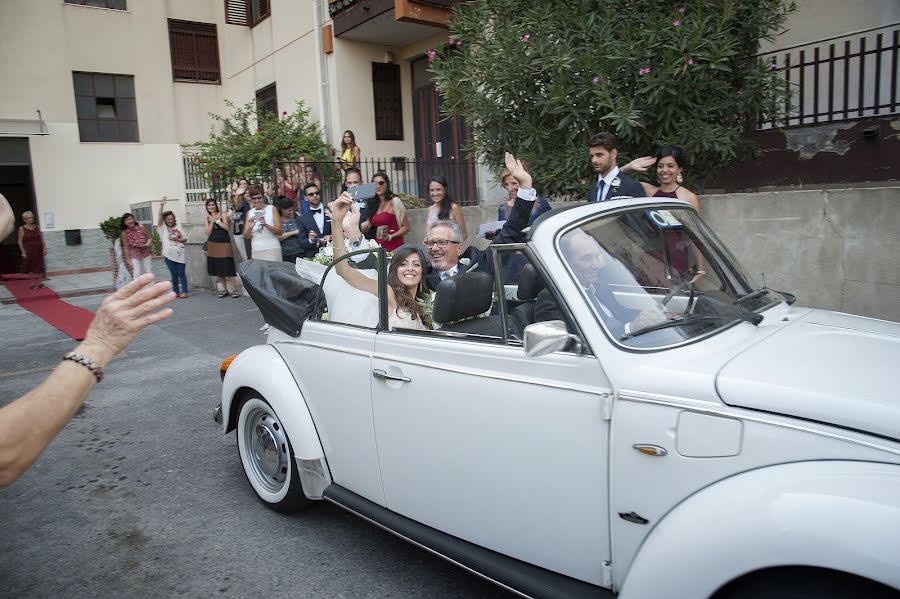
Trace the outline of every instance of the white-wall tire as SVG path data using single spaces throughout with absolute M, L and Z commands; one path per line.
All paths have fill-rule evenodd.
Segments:
M 255 493 L 266 506 L 281 513 L 291 513 L 303 508 L 311 502 L 303 494 L 297 468 L 289 438 L 277 415 L 268 403 L 259 397 L 250 397 L 240 407 L 236 431 L 238 451 L 245 474 Z

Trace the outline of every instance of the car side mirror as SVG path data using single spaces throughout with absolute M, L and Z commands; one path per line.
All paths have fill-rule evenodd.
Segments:
M 524 330 L 524 347 L 527 357 L 537 357 L 565 349 L 571 340 L 576 343 L 576 353 L 581 351 L 581 341 L 577 336 L 569 333 L 563 320 L 553 320 L 551 321 L 539 322 L 526 326 Z

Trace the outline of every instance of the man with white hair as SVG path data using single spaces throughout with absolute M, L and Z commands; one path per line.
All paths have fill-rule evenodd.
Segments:
M 440 220 L 431 225 L 424 242 L 433 269 L 426 279 L 428 285 L 432 290 L 436 289 L 441 280 L 463 273 L 481 271 L 493 274 L 494 267 L 489 250 L 481 250 L 471 246 L 463 250 L 464 234 L 459 225 L 453 220 Z M 526 226 L 537 195 L 532 186 L 532 178 L 523 167 L 521 162 L 507 152 L 505 159 L 506 167 L 519 183 L 519 189 L 515 203 L 503 227 L 492 243 L 511 243 L 522 242 L 525 238 L 523 230 Z

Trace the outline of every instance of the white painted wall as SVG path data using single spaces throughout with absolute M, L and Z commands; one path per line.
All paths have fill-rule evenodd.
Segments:
M 796 0 L 797 10 L 789 16 L 786 31 L 780 35 L 772 42 L 762 42 L 760 52 L 766 52 L 799 44 L 809 43 L 854 31 L 877 27 L 900 21 L 900 1 L 896 0 Z

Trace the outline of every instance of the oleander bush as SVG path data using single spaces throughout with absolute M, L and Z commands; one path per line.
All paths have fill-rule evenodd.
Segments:
M 786 103 L 786 86 L 778 74 L 754 57 L 760 39 L 770 39 L 782 30 L 794 3 L 786 0 L 569 0 L 554 2 L 522 2 L 518 0 L 480 0 L 456 5 L 451 19 L 449 44 L 428 52 L 432 72 L 444 99 L 444 112 L 464 117 L 474 132 L 469 154 L 482 156 L 492 165 L 503 165 L 503 152 L 510 149 L 529 162 L 543 193 L 563 193 L 581 190 L 591 172 L 584 143 L 592 132 L 613 131 L 621 140 L 620 161 L 654 153 L 660 146 L 672 144 L 684 147 L 693 164 L 687 174 L 692 183 L 701 184 L 704 173 L 757 151 L 743 138 L 760 114 L 781 115 Z
M 226 116 L 209 113 L 213 120 L 208 141 L 201 141 L 189 145 L 199 150 L 201 162 L 199 168 L 201 175 L 209 178 L 214 192 L 225 188 L 242 177 L 252 182 L 270 182 L 273 177 L 273 165 L 296 162 L 302 157 L 311 161 L 320 162 L 331 158 L 331 148 L 325 143 L 319 123 L 310 119 L 310 111 L 304 102 L 298 100 L 293 112 L 282 111 L 281 116 L 258 110 L 255 101 L 239 106 L 231 101 L 224 102 L 233 112 Z M 330 181 L 337 180 L 341 173 L 322 168 L 319 177 Z

